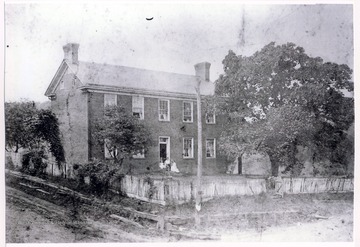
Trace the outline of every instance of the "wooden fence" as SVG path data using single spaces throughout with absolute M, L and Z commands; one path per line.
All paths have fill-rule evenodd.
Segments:
M 127 175 L 122 178 L 120 188 L 121 192 L 126 193 L 128 197 L 136 198 L 142 200 L 160 204 L 165 205 L 165 180 L 155 179 L 143 176 L 137 176 Z
M 196 193 L 196 177 L 169 177 L 137 175 L 136 176 L 126 175 L 121 182 L 121 191 L 129 196 L 142 200 L 156 203 L 164 205 L 169 204 L 180 204 L 194 200 Z M 229 196 L 256 195 L 267 191 L 266 186 L 266 180 L 262 178 L 248 178 L 236 176 L 204 176 L 202 180 L 202 197 L 203 201 L 218 197 Z M 354 189 L 354 180 L 350 178 L 282 178 L 281 184 L 279 185 L 284 193 L 292 194 L 307 193 L 342 192 L 352 192 Z
M 339 178 L 333 177 L 335 178 L 283 178 L 282 181 L 283 192 L 291 194 L 306 193 L 313 193 L 334 192 L 350 192 L 354 190 L 354 180 L 351 178 Z
M 151 177 L 138 175 L 136 176 L 126 175 L 121 182 L 121 191 L 131 197 L 151 202 L 158 203 L 163 205 L 168 204 L 179 204 L 192 201 L 195 197 L 196 193 L 196 182 L 195 177 Z M 265 179 L 251 179 L 242 177 L 220 176 L 203 177 L 202 188 L 202 197 L 204 201 L 217 197 L 225 196 L 246 195 L 255 195 L 266 191 L 266 183 Z

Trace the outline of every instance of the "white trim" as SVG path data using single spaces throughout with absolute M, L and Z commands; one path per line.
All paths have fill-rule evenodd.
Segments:
M 214 111 L 213 113 L 213 118 L 214 122 L 207 122 L 207 117 L 206 117 L 208 113 L 205 113 L 205 123 L 211 125 L 212 124 L 216 124 L 216 115 Z
M 206 147 L 205 148 L 205 156 L 207 159 L 211 159 L 216 158 L 216 138 L 206 138 L 205 143 Z M 214 140 L 214 156 L 212 157 L 207 157 L 207 141 L 209 140 Z
M 183 159 L 193 159 L 194 157 L 194 138 L 192 137 L 183 137 Z M 191 139 L 191 156 L 187 157 L 184 155 L 185 151 L 184 153 L 185 149 L 185 139 Z
M 159 121 L 164 122 L 169 122 L 170 120 L 170 100 L 161 98 L 159 99 L 158 100 L 158 117 Z M 165 119 L 160 119 L 160 101 L 166 101 L 167 103 L 167 118 Z
M 85 86 L 83 86 L 78 88 L 78 89 L 83 90 L 87 90 L 88 92 L 103 93 L 110 93 L 120 95 L 142 95 L 151 98 L 160 98 L 167 99 L 184 100 L 196 102 L 196 96 L 194 95 L 188 95 L 176 93 L 168 93 L 153 91 L 149 91 L 138 89 L 135 90 L 127 88 L 113 89 L 112 88 L 106 89 L 90 89 Z M 124 90 L 124 92 L 118 92 L 115 90 Z M 201 97 L 207 97 L 207 95 L 203 96 Z M 168 94 L 173 94 L 173 97 L 172 95 Z
M 145 159 L 145 151 L 143 148 L 142 153 L 139 153 L 135 155 L 132 155 L 132 158 L 135 159 Z
M 141 104 L 142 110 L 142 114 L 139 119 L 142 120 L 144 120 L 144 114 L 145 116 L 144 107 L 144 97 L 141 95 L 132 95 L 132 113 L 134 113 L 133 108 L 134 110 L 134 98 L 141 98 L 142 100 Z
M 168 145 L 166 147 L 166 154 L 169 159 L 171 159 L 170 146 L 170 137 L 168 136 L 159 136 L 159 146 L 158 144 L 159 150 L 159 161 L 161 157 L 160 156 L 160 144 L 164 144 Z M 162 142 L 161 143 L 160 138 L 166 138 L 167 140 L 166 142 Z
M 182 110 L 183 114 L 181 115 L 183 115 L 182 119 L 184 123 L 193 123 L 193 102 L 191 101 L 183 101 L 183 106 L 182 104 L 183 108 L 182 106 L 183 109 Z M 191 107 L 191 120 L 189 121 L 185 121 L 184 118 L 185 117 L 184 112 L 185 111 L 184 107 L 185 103 L 190 103 Z
M 61 72 L 61 68 L 64 66 L 67 66 L 68 68 L 68 64 L 63 60 L 60 64 L 58 68 L 49 85 L 45 93 L 45 96 L 48 96 L 54 93 L 56 90 L 58 86 L 59 82 L 59 80 L 56 81 L 57 77 L 58 79 L 58 74 L 60 79 L 63 76 L 64 72 Z M 64 70 L 65 72 L 65 69 Z
M 105 160 L 114 159 L 114 157 L 110 154 L 110 150 L 107 148 L 106 143 L 107 139 L 105 139 L 104 144 L 104 158 Z M 118 150 L 116 147 L 114 155 L 117 156 L 118 152 Z
M 66 66 L 63 72 L 56 73 L 55 77 L 54 75 L 54 80 L 59 74 L 59 77 L 57 78 L 59 78 L 54 87 L 54 91 L 53 89 L 52 92 L 56 92 L 58 89 L 61 90 L 66 88 L 59 88 L 60 82 L 61 84 L 62 79 L 67 72 L 69 68 L 70 67 Z M 67 65 L 66 62 L 65 64 Z M 61 64 L 60 66 L 62 66 Z M 60 70 L 60 68 L 58 69 Z

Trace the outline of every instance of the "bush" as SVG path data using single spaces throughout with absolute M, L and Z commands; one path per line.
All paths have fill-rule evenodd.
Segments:
M 117 165 L 110 161 L 100 161 L 95 159 L 90 162 L 86 164 L 82 165 L 77 165 L 79 164 L 74 165 L 74 169 L 77 170 L 77 178 L 82 185 L 86 176 L 90 178 L 90 188 L 91 192 L 99 196 L 107 196 L 111 184 L 116 180 L 121 179 L 124 175 L 123 171 Z
M 29 152 L 24 154 L 22 158 L 22 167 L 20 171 L 31 175 L 42 177 L 46 176 L 46 170 L 47 164 L 42 160 L 46 159 L 46 157 L 44 151 L 40 150 L 33 150 Z

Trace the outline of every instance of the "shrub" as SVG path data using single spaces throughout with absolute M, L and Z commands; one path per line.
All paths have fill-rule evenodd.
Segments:
M 32 150 L 27 153 L 24 154 L 22 158 L 22 166 L 21 171 L 28 174 L 42 177 L 46 176 L 46 170 L 47 165 L 44 161 L 46 158 L 45 154 L 43 150 Z
M 85 176 L 90 178 L 90 188 L 91 192 L 99 196 L 106 196 L 108 192 L 113 181 L 120 179 L 124 176 L 122 169 L 115 165 L 113 162 L 101 161 L 95 159 L 84 165 L 74 165 L 74 167 L 77 171 L 77 177 L 80 184 L 85 182 L 84 181 Z

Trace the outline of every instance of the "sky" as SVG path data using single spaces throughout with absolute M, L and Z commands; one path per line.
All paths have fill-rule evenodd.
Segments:
M 223 71 L 222 61 L 230 49 L 239 55 L 249 56 L 270 42 L 275 41 L 277 45 L 291 42 L 303 47 L 308 55 L 321 57 L 326 61 L 349 64 L 350 68 L 354 69 L 353 16 L 353 6 L 334 4 L 300 5 L 243 5 L 239 3 L 223 3 L 215 2 L 152 4 L 139 3 L 133 4 L 117 2 L 99 3 L 95 2 L 83 3 L 20 3 L 8 2 L 5 6 L 5 102 L 26 99 L 42 102 L 48 100 L 44 94 L 64 56 L 62 46 L 70 42 L 80 43 L 79 60 L 100 63 L 104 63 L 162 71 L 195 75 L 194 64 L 205 61 L 211 62 L 210 79 L 214 82 Z

